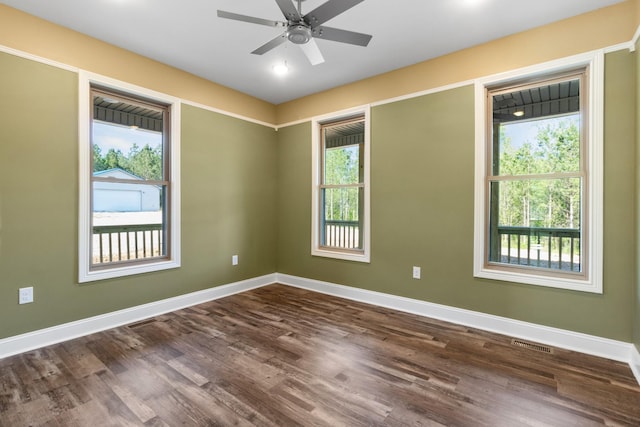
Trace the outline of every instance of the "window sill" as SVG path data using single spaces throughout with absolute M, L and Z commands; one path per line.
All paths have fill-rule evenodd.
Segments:
M 79 283 L 84 283 L 108 279 L 123 277 L 140 274 L 177 268 L 180 268 L 180 262 L 176 260 L 161 260 L 163 261 L 152 262 L 143 264 L 122 266 L 84 272 L 80 272 L 79 279 Z
M 313 257 L 314 256 L 329 258 L 340 259 L 349 261 L 353 261 L 366 263 L 370 263 L 370 258 L 368 253 L 362 252 L 359 253 L 355 252 L 346 252 L 335 250 L 324 249 L 314 248 L 311 253 Z
M 474 277 L 488 279 L 517 283 L 555 288 L 578 291 L 593 293 L 602 294 L 602 284 L 588 279 L 578 278 L 572 278 L 567 276 L 553 275 L 544 275 L 532 274 L 516 271 L 507 271 L 488 268 L 484 267 L 474 272 Z

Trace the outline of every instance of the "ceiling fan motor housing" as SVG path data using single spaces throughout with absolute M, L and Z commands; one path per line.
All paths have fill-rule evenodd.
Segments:
M 217 11 L 218 17 L 278 28 L 285 28 L 284 32 L 251 52 L 251 54 L 262 55 L 288 41 L 294 44 L 299 45 L 311 64 L 316 65 L 325 61 L 318 46 L 313 41 L 314 37 L 326 40 L 361 46 L 367 46 L 372 36 L 365 34 L 334 28 L 321 26 L 326 22 L 365 0 L 327 0 L 310 12 L 303 14 L 301 5 L 304 0 L 274 0 L 284 16 L 285 21 L 277 21 L 249 16 L 221 10 Z
M 312 37 L 312 33 L 311 29 L 307 26 L 300 24 L 295 24 L 297 25 L 292 25 L 288 28 L 287 35 L 288 40 L 295 44 L 305 44 L 310 41 Z

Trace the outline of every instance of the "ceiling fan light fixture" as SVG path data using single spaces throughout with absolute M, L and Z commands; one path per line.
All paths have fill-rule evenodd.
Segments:
M 287 36 L 288 40 L 295 44 L 306 44 L 311 40 L 312 36 L 312 32 L 310 28 L 304 25 L 297 24 L 299 25 L 291 25 L 287 32 Z
M 285 60 L 283 62 L 276 64 L 272 67 L 274 73 L 279 76 L 282 76 L 288 73 L 289 69 L 287 64 Z

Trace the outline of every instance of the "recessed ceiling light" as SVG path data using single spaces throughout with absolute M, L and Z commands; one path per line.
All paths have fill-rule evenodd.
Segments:
M 273 70 L 276 75 L 282 76 L 288 73 L 289 70 L 286 61 L 277 64 L 272 67 Z
M 517 117 L 521 117 L 525 114 L 524 111 L 520 110 L 513 112 L 513 115 Z

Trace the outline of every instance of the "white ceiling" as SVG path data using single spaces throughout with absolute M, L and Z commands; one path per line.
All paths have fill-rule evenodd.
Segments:
M 0 0 L 4 4 L 189 72 L 204 78 L 276 104 L 416 63 L 511 34 L 617 3 L 621 0 L 366 0 L 326 23 L 328 26 L 374 35 L 368 47 L 361 47 L 324 40 L 316 41 L 326 61 L 313 67 L 298 46 L 288 42 L 261 56 L 249 54 L 255 49 L 280 34 L 282 29 L 217 18 L 216 9 L 268 19 L 282 21 L 283 17 L 274 0 Z M 272 69 L 273 65 L 285 59 L 291 71 L 285 76 L 276 76 Z M 307 0 L 302 3 L 303 15 L 327 0 Z

